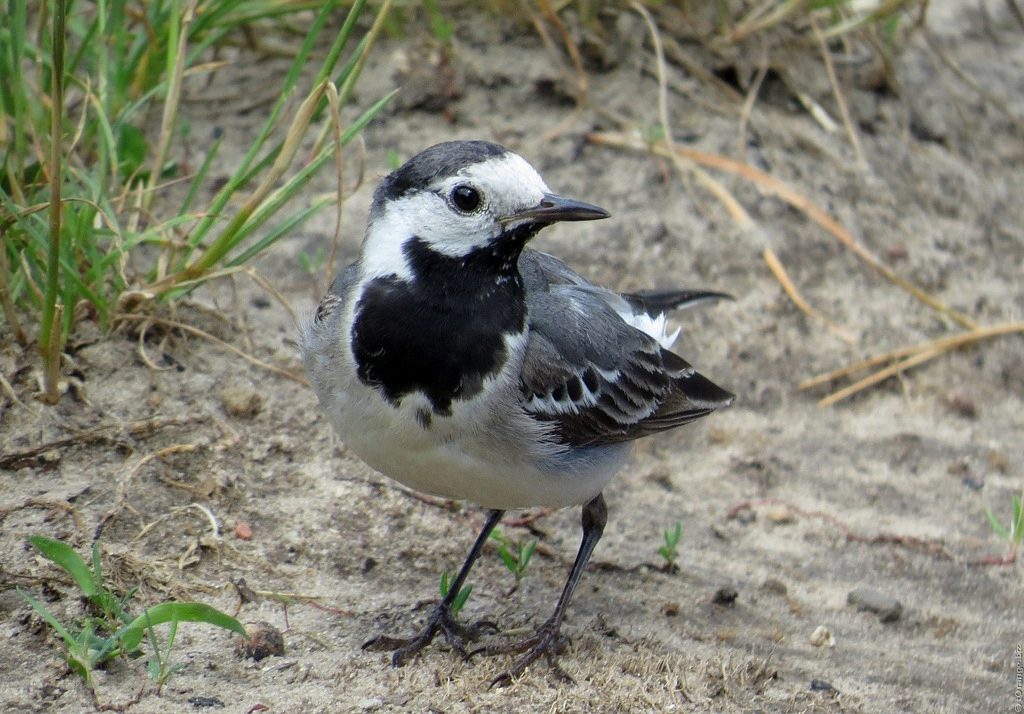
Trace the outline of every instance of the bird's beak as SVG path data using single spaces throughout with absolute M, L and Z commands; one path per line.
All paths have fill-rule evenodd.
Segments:
M 604 209 L 588 203 L 552 194 L 544 194 L 540 202 L 535 206 L 506 217 L 501 220 L 503 224 L 519 222 L 528 222 L 545 225 L 561 221 L 584 221 L 608 218 L 611 214 Z

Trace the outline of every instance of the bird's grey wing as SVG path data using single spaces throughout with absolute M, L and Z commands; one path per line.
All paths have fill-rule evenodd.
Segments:
M 555 435 L 565 444 L 579 446 L 614 443 L 631 440 L 693 421 L 732 401 L 732 395 L 701 375 L 680 357 L 661 347 L 657 340 L 628 324 L 590 284 L 578 285 L 575 280 L 544 284 L 528 279 L 527 294 L 530 333 L 522 371 L 521 384 L 525 410 L 539 420 L 556 423 Z

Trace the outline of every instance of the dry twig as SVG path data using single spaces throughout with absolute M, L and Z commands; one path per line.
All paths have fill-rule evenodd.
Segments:
M 863 360 L 825 374 L 811 378 L 800 383 L 800 389 L 806 389 L 849 376 L 882 364 L 891 363 L 887 366 L 825 397 L 818 402 L 819 406 L 826 407 L 851 396 L 890 377 L 898 374 L 948 352 L 985 339 L 1017 333 L 1024 333 L 1024 322 L 1013 322 L 987 327 L 980 327 L 954 335 L 895 350 Z
M 588 140 L 597 144 L 650 152 L 670 159 L 676 154 L 695 163 L 735 174 L 755 185 L 762 193 L 777 197 L 804 214 L 812 221 L 824 229 L 879 274 L 933 309 L 969 329 L 973 329 L 977 326 L 970 318 L 949 306 L 894 272 L 853 237 L 851 233 L 823 209 L 781 180 L 742 162 L 726 157 L 699 151 L 685 147 L 676 147 L 673 153 L 662 142 L 646 143 L 638 138 L 621 133 L 603 132 L 593 132 L 587 135 Z
M 235 354 L 251 364 L 260 368 L 304 385 L 308 386 L 308 382 L 304 377 L 286 369 L 267 363 L 200 329 L 182 322 L 148 315 L 140 315 L 128 313 L 118 313 L 113 316 L 114 325 L 119 321 L 137 321 L 145 323 L 152 323 L 181 330 L 202 338 Z

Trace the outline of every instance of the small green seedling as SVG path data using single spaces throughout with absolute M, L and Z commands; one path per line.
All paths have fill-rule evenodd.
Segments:
M 157 685 L 158 694 L 164 685 L 172 675 L 184 668 L 184 664 L 171 664 L 171 657 L 178 627 L 178 619 L 171 620 L 165 647 L 161 650 L 160 644 L 154 627 L 147 621 L 148 626 L 146 631 L 152 650 L 152 656 L 147 662 L 147 671 L 150 677 Z
M 402 164 L 401 156 L 397 150 L 393 149 L 389 149 L 387 152 L 387 162 L 391 171 L 397 170 Z
M 94 614 L 88 615 L 78 622 L 61 623 L 45 605 L 19 589 L 19 593 L 60 636 L 65 646 L 65 658 L 70 669 L 82 677 L 88 686 L 94 687 L 93 673 L 97 667 L 110 660 L 123 656 L 134 658 L 141 655 L 140 645 L 148 635 L 158 664 L 150 666 L 150 673 L 161 686 L 178 669 L 169 665 L 170 650 L 173 646 L 178 622 L 204 622 L 246 636 L 245 630 L 237 620 L 205 604 L 176 602 L 162 603 L 149 608 L 133 620 L 126 609 L 135 589 L 120 599 L 104 585 L 97 543 L 93 545 L 92 568 L 67 543 L 43 537 L 32 537 L 28 540 L 46 557 L 68 573 L 92 607 Z M 156 645 L 155 626 L 171 622 L 171 632 L 163 655 Z
M 515 591 L 524 575 L 537 545 L 536 539 L 524 544 L 513 542 L 496 529 L 491 534 L 490 538 L 497 543 L 499 556 L 507 568 L 514 575 L 515 583 L 509 594 Z
M 438 7 L 436 0 L 423 0 L 423 6 L 426 11 L 429 21 L 432 33 L 436 41 L 443 45 L 450 45 L 456 28 L 455 22 L 449 18 L 445 17 Z
M 664 531 L 664 544 L 657 550 L 665 562 L 662 568 L 663 571 L 669 573 L 674 572 L 677 568 L 675 562 L 678 555 L 677 547 L 681 539 L 682 531 L 682 526 L 680 522 L 677 522 L 672 529 Z
M 318 275 L 322 273 L 326 258 L 323 246 L 319 246 L 312 255 L 304 251 L 299 252 L 297 258 L 301 266 L 305 272 L 312 276 Z
M 649 145 L 653 145 L 665 139 L 665 130 L 663 126 L 659 125 L 649 125 L 647 126 L 642 126 L 640 130 L 642 140 Z
M 451 608 L 451 614 L 453 617 L 457 615 L 469 598 L 473 588 L 472 584 L 466 584 L 458 593 L 454 599 Z M 447 570 L 441 574 L 440 583 L 440 593 L 442 598 L 447 597 L 451 586 L 450 577 Z
M 987 505 L 986 514 L 993 531 L 1009 544 L 1009 551 L 1004 559 L 1008 562 L 1014 562 L 1020 545 L 1024 538 L 1024 487 L 1020 496 L 1014 495 L 1011 500 L 1011 507 L 1012 515 L 1008 524 L 1004 525 Z

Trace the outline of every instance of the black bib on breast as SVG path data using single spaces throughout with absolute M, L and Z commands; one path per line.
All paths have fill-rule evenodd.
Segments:
M 403 248 L 415 278 L 411 282 L 394 275 L 374 278 L 365 287 L 356 308 L 352 332 L 352 348 L 360 381 L 379 390 L 390 403 L 397 404 L 403 396 L 418 390 L 427 396 L 436 415 L 450 415 L 453 400 L 470 399 L 481 391 L 485 379 L 498 373 L 508 356 L 504 337 L 522 332 L 526 326 L 526 305 L 522 283 L 516 264 L 524 241 L 509 236 L 463 257 L 452 257 L 436 252 L 420 239 L 413 239 Z

